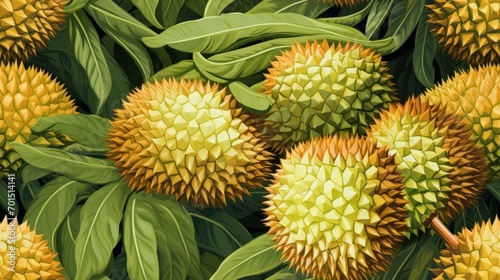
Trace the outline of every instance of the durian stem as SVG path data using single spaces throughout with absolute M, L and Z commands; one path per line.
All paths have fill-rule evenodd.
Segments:
M 455 235 L 451 233 L 441 221 L 435 212 L 434 212 L 429 215 L 425 222 L 426 226 L 432 228 L 445 242 L 448 246 L 449 250 L 454 254 L 460 254 L 459 243 L 458 239 Z

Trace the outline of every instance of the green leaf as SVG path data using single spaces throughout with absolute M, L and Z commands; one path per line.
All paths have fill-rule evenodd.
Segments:
M 204 13 L 204 17 L 217 16 L 219 16 L 227 6 L 231 4 L 235 0 L 208 0 Z
M 150 0 L 146 1 L 142 0 L 131 0 L 134 5 L 135 5 L 148 21 L 156 27 L 161 29 L 163 28 L 159 21 L 156 19 L 155 12 L 158 5 L 159 0 Z
M 271 13 L 295 13 L 303 15 L 311 18 L 315 18 L 326 10 L 332 6 L 326 1 L 295 0 L 263 0 L 246 13 L 248 14 Z
M 168 28 L 174 25 L 178 19 L 179 13 L 185 2 L 185 0 L 162 0 L 160 3 L 161 15 L 163 26 L 164 28 Z M 196 0 L 187 2 L 195 2 L 199 4 L 203 3 L 203 1 L 199 0 Z
M 486 187 L 494 196 L 497 200 L 499 203 L 500 201 L 500 180 L 494 180 L 489 183 L 488 183 Z
M 204 75 L 217 82 L 224 83 L 228 81 L 250 76 L 264 70 L 270 66 L 270 61 L 275 60 L 276 56 L 281 54 L 281 52 L 291 49 L 292 44 L 299 43 L 303 44 L 316 40 L 320 41 L 326 39 L 331 43 L 355 41 L 355 39 L 344 40 L 344 38 L 334 35 L 318 35 L 298 37 L 274 39 L 243 48 L 214 55 L 209 58 L 205 58 L 200 52 L 193 53 L 193 59 L 199 71 Z M 393 42 L 390 38 L 377 41 L 365 42 L 364 47 L 376 49 L 381 53 L 385 53 L 393 48 Z
M 84 11 L 77 11 L 68 17 L 69 40 L 73 42 L 74 52 L 77 59 L 85 70 L 91 86 L 96 96 L 89 95 L 88 97 L 92 106 L 93 113 L 98 114 L 102 112 L 104 104 L 110 93 L 112 85 L 111 75 L 97 32 L 88 18 Z
M 178 80 L 182 78 L 186 80 L 191 80 L 198 79 L 196 80 L 206 81 L 206 79 L 197 71 L 193 61 L 191 60 L 184 60 L 169 66 L 159 71 L 151 77 L 148 81 L 153 82 L 157 80 L 161 81 L 164 77 L 168 80 L 170 78 L 174 78 Z
M 354 26 L 360 23 L 368 14 L 370 12 L 373 5 L 374 1 L 371 1 L 363 8 L 351 14 L 344 16 L 333 17 L 327 18 L 320 18 L 319 20 L 327 22 L 336 23 L 345 25 Z
M 434 275 L 430 273 L 429 269 L 434 263 L 434 258 L 437 258 L 439 256 L 439 252 L 444 243 L 440 237 L 436 234 L 423 241 L 419 247 L 419 249 L 413 257 L 414 262 L 407 265 L 411 267 L 411 272 L 409 278 L 409 280 L 429 279 L 429 276 Z
M 124 32 L 116 28 L 114 22 L 110 22 L 106 20 L 98 20 L 97 23 L 102 28 L 104 32 L 124 49 L 131 57 L 140 70 L 144 80 L 150 77 L 153 70 L 153 64 L 151 58 L 146 49 L 142 44 L 142 43 L 135 38 L 132 38 Z M 91 15 L 96 13 L 97 10 L 90 7 L 87 9 Z
M 240 224 L 237 220 L 224 213 L 215 213 L 204 215 L 193 213 L 189 213 L 192 217 L 195 228 L 195 234 L 198 246 L 203 249 L 214 253 L 224 258 L 245 244 L 252 240 L 252 237 L 245 227 Z
M 444 52 L 439 48 L 438 48 L 436 52 L 436 54 L 435 59 L 438 65 L 440 74 L 440 79 L 442 80 L 446 79 L 451 75 L 454 73 L 455 63 L 454 59 L 448 54 Z
M 204 16 L 204 12 L 207 4 L 209 0 L 186 0 L 185 3 L 186 6 L 197 14 L 202 17 Z M 182 1 L 184 0 L 180 0 Z
M 453 233 L 455 234 L 462 231 L 464 228 L 471 229 L 476 223 L 480 223 L 489 219 L 497 213 L 490 213 L 490 209 L 482 196 L 474 207 L 467 209 L 465 213 L 457 215 L 457 216 L 454 220 L 453 229 Z
M 208 279 L 213 275 L 220 265 L 222 263 L 223 259 L 216 255 L 211 253 L 212 252 L 204 252 L 201 256 L 200 263 L 201 261 L 201 268 L 203 275 L 203 279 Z
M 133 194 L 128 201 L 125 210 L 123 224 L 123 240 L 125 251 L 127 255 L 127 271 L 129 276 L 133 279 L 160 279 L 159 274 L 159 263 L 157 253 L 157 243 L 154 229 L 158 223 L 155 210 L 149 198 L 140 193 L 138 194 Z
M 388 38 L 393 37 L 395 45 L 393 51 L 395 51 L 400 48 L 411 34 L 419 21 L 424 10 L 425 1 L 419 0 L 404 0 L 396 2 L 396 3 L 389 16 L 389 20 L 388 29 L 385 37 Z
M 237 48 L 250 42 L 278 36 L 306 36 L 320 35 L 327 38 L 335 37 L 337 41 L 345 42 L 349 41 L 366 45 L 372 43 L 359 31 L 351 27 L 339 24 L 323 22 L 297 14 L 273 14 L 269 13 L 259 14 L 250 14 L 232 13 L 214 17 L 210 17 L 181 23 L 167 29 L 157 36 L 141 38 L 147 46 L 155 48 L 167 45 L 175 49 L 186 52 L 193 52 L 214 53 Z
M 248 276 L 258 275 L 268 271 L 282 264 L 281 253 L 274 249 L 275 244 L 272 240 L 272 236 L 265 234 L 254 239 L 233 253 L 224 260 L 216 272 L 210 279 L 213 280 L 228 280 L 237 279 Z
M 76 241 L 76 237 L 80 229 L 80 214 L 82 206 L 81 205 L 77 205 L 72 208 L 68 215 L 65 218 L 59 228 L 58 234 L 58 238 L 56 239 L 58 251 L 58 256 L 61 262 L 64 269 L 71 279 L 74 279 L 76 272 L 76 266 L 74 254 L 75 250 Z
M 281 270 L 266 278 L 265 280 L 306 280 L 307 278 L 303 276 L 300 272 L 296 273 L 294 273 L 291 269 L 287 268 L 286 268 L 281 269 Z
M 96 22 L 101 26 L 106 25 L 124 35 L 125 37 L 139 39 L 146 36 L 155 36 L 156 33 L 136 19 L 111 0 L 96 0 L 88 5 L 86 9 Z
M 193 222 L 187 210 L 172 198 L 163 196 L 150 196 L 151 203 L 154 207 L 158 219 L 158 223 L 155 227 L 155 231 L 158 243 L 158 249 L 159 261 L 162 265 L 159 269 L 163 279 L 175 280 L 180 279 L 185 279 L 187 274 L 196 279 L 201 277 L 202 273 L 200 269 L 199 252 L 196 244 L 194 227 Z
M 2 179 L 1 181 L 0 179 L 0 205 L 9 216 L 16 216 L 18 215 L 20 206 L 14 193 L 8 191 L 11 190 L 8 185 L 7 180 Z M 9 194 L 14 194 L 14 195 L 9 201 Z
M 123 250 L 115 259 L 114 262 L 113 270 L 111 276 L 111 280 L 122 280 L 129 279 L 127 272 L 127 256 Z
M 423 13 L 419 23 L 417 27 L 415 39 L 415 48 L 413 52 L 413 67 L 415 74 L 417 78 L 425 87 L 429 88 L 433 86 L 435 81 L 435 71 L 433 63 L 437 48 L 437 41 L 429 30 L 426 19 L 427 19 L 427 14 Z
M 106 269 L 113 249 L 117 244 L 119 240 L 119 227 L 123 214 L 123 208 L 130 190 L 122 181 L 107 184 L 90 196 L 82 208 L 80 217 L 81 225 L 80 230 L 76 238 L 75 254 L 76 266 L 77 270 L 75 280 L 84 280 L 101 273 Z
M 51 171 L 35 167 L 26 163 L 21 169 L 19 173 L 21 178 L 20 179 L 20 184 L 17 185 L 18 190 L 20 195 L 20 199 L 25 209 L 29 208 L 33 200 L 37 195 L 40 191 L 41 187 L 37 180 L 51 173 Z
M 63 9 L 67 15 L 68 13 L 68 15 L 80 10 L 86 6 L 88 4 L 89 0 L 72 0 L 71 3 L 63 8 Z
M 251 88 L 240 82 L 237 81 L 229 84 L 229 88 L 232 94 L 241 105 L 246 109 L 255 114 L 263 114 L 267 113 L 270 109 L 272 105 L 272 99 L 267 95 L 261 92 L 257 92 L 251 89 Z
M 108 136 L 108 132 L 111 127 L 109 120 L 95 115 L 83 114 L 67 114 L 65 115 L 48 116 L 39 118 L 31 129 L 35 134 L 41 134 L 50 131 L 66 135 L 76 142 L 84 145 L 104 148 L 108 145 L 105 140 Z
M 73 143 L 63 148 L 62 150 L 71 153 L 90 156 L 102 156 L 107 152 L 109 151 L 109 148 L 105 147 L 93 147 L 84 145 L 77 143 Z
M 56 233 L 59 227 L 75 203 L 77 195 L 88 187 L 87 185 L 61 176 L 45 184 L 26 213 L 24 220 L 28 222 L 32 228 L 36 228 L 38 234 L 43 234 L 44 240 L 48 240 L 48 245 L 57 253 Z
M 365 33 L 367 37 L 371 39 L 375 39 L 378 34 L 383 23 L 389 14 L 391 10 L 394 0 L 373 0 L 373 6 L 368 14 L 367 21 L 365 29 Z
M 105 184 L 117 180 L 121 178 L 113 163 L 108 160 L 98 159 L 86 156 L 78 155 L 52 148 L 39 147 L 35 147 L 25 144 L 12 142 L 11 147 L 17 151 L 26 162 L 36 167 L 52 171 L 63 175 L 71 179 L 96 184 Z
M 255 212 L 260 211 L 263 207 L 262 202 L 266 200 L 264 197 L 265 195 L 270 194 L 265 190 L 250 190 L 250 195 L 243 195 L 243 203 L 239 201 L 234 202 L 232 201 L 228 201 L 228 205 L 222 209 L 205 209 L 203 213 L 223 213 L 229 215 L 235 219 L 240 220 L 246 217 Z

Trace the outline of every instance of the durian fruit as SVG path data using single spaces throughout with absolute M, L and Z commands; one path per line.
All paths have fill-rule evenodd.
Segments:
M 442 82 L 441 84 L 429 89 L 424 93 L 423 98 L 428 100 L 432 104 L 439 102 L 446 104 L 447 112 L 456 114 L 461 121 L 465 123 L 472 130 L 471 140 L 479 146 L 484 148 L 492 172 L 495 177 L 500 177 L 500 65 L 489 65 L 476 67 L 471 67 L 466 71 L 458 72 L 452 77 Z
M 483 191 L 488 180 L 488 174 L 487 161 L 482 150 L 469 140 L 471 133 L 464 123 L 458 121 L 456 115 L 446 112 L 446 108 L 436 103 L 433 107 L 426 101 L 422 101 L 420 97 L 410 97 L 405 104 L 391 104 L 389 110 L 384 110 L 369 131 L 367 136 L 376 140 L 379 146 L 388 145 L 390 155 L 395 155 L 395 161 L 404 179 L 404 195 L 409 202 L 405 207 L 408 211 L 407 222 L 411 232 L 418 234 L 418 229 L 424 229 L 423 220 L 432 212 L 437 209 L 443 220 L 448 221 L 454 218 L 458 213 L 462 213 L 469 207 L 476 204 Z
M 59 261 L 54 260 L 58 253 L 53 253 L 51 249 L 47 246 L 48 242 L 42 239 L 43 235 L 37 235 L 35 230 L 31 231 L 29 225 L 25 222 L 19 225 L 16 218 L 8 222 L 7 216 L 5 216 L 0 226 L 0 253 L 2 256 L 0 259 L 0 279 L 24 279 L 28 280 L 35 279 L 45 280 L 60 279 L 66 279 L 61 273 L 62 268 Z
M 266 215 L 265 224 L 270 227 L 268 234 L 274 235 L 275 247 L 282 252 L 282 257 L 298 270 L 317 279 L 366 279 L 378 272 L 388 269 L 392 257 L 404 239 L 407 230 L 405 205 L 407 202 L 402 195 L 402 178 L 394 162 L 394 156 L 390 156 L 386 147 L 377 148 L 375 143 L 364 136 L 342 136 L 336 135 L 320 137 L 300 143 L 287 153 L 286 158 L 281 159 L 281 168 L 275 173 L 272 185 L 265 188 L 269 191 L 264 204 L 268 206 L 265 210 Z
M 346 5 L 350 6 L 354 6 L 357 4 L 359 4 L 365 2 L 365 0 L 320 0 L 318 1 L 328 2 L 331 4 L 338 6 L 342 6 Z
M 359 45 L 329 45 L 325 39 L 322 43 L 315 42 L 302 45 L 298 43 L 271 62 L 273 67 L 269 69 L 262 90 L 271 97 L 274 103 L 268 114 L 258 120 L 258 127 L 274 150 L 282 154 L 295 143 L 323 135 L 329 135 L 338 133 L 347 134 L 359 133 L 364 134 L 381 109 L 388 108 L 388 103 L 396 100 L 393 82 L 389 81 L 392 77 L 380 56 L 370 49 L 364 49 Z
M 59 147 L 73 142 L 66 136 L 52 132 L 48 132 L 40 136 L 32 134 L 30 129 L 40 117 L 67 114 L 75 114 L 76 106 L 74 106 L 64 86 L 54 79 L 46 72 L 33 66 L 26 68 L 22 62 L 19 63 L 15 62 L 8 64 L 0 64 L 0 168 L 3 170 L 11 170 L 0 172 L 0 178 L 5 177 L 11 171 L 17 171 L 22 162 L 20 157 L 10 146 L 10 142 L 28 143 L 35 146 L 46 146 Z
M 452 252 L 448 247 L 442 250 L 439 259 L 436 259 L 437 268 L 431 270 L 436 276 L 435 280 L 461 279 L 480 280 L 500 280 L 500 221 L 497 216 L 493 221 L 484 222 L 480 225 L 476 223 L 472 230 L 464 229 L 457 235 L 459 252 Z
M 434 0 L 434 4 L 428 5 L 431 10 L 428 22 L 430 30 L 438 40 L 438 45 L 456 59 L 462 61 L 466 61 L 470 64 L 476 65 L 488 62 L 494 62 L 499 61 L 500 53 L 500 34 L 497 32 L 500 27 L 500 2 L 497 0 Z
M 4 0 L 0 2 L 0 61 L 7 63 L 13 60 L 28 60 L 29 56 L 36 55 L 36 51 L 44 47 L 48 41 L 52 39 L 65 21 L 66 15 L 63 8 L 70 1 L 64 0 Z
M 261 186 L 261 180 L 269 175 L 273 154 L 265 150 L 266 144 L 260 140 L 259 133 L 254 126 L 254 120 L 248 117 L 237 105 L 237 101 L 225 88 L 219 89 L 217 84 L 204 83 L 197 81 L 190 82 L 163 79 L 154 83 L 147 83 L 130 95 L 124 105 L 124 109 L 117 110 L 108 139 L 110 150 L 107 155 L 121 171 L 132 190 L 144 190 L 174 195 L 176 199 L 199 206 L 223 207 L 228 199 L 242 198 L 242 194 L 249 194 L 248 189 Z

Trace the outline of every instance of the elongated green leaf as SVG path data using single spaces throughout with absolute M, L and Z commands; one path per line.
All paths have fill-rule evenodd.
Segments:
M 251 88 L 240 82 L 234 82 L 229 84 L 229 88 L 232 94 L 241 105 L 253 113 L 258 114 L 264 114 L 268 112 L 272 105 L 272 99 L 267 95 L 263 93 L 254 91 Z
M 297 14 L 273 14 L 269 13 L 257 14 L 247 14 L 234 13 L 230 14 L 226 14 L 216 17 L 209 17 L 178 24 L 164 31 L 157 36 L 151 37 L 146 37 L 142 39 L 146 45 L 155 48 L 167 45 L 178 50 L 188 52 L 194 52 L 213 53 L 233 49 L 250 42 L 278 36 L 286 36 L 321 35 L 324 37 L 332 36 L 336 37 L 338 41 L 349 41 L 363 43 L 369 43 L 369 40 L 359 31 L 351 27 L 339 24 L 331 23 L 326 23 Z
M 368 14 L 366 26 L 365 33 L 368 38 L 373 39 L 377 37 L 379 31 L 382 24 L 389 14 L 391 10 L 394 0 L 373 0 L 373 6 Z
M 204 17 L 217 16 L 219 16 L 226 7 L 231 4 L 234 0 L 209 0 L 206 5 L 204 13 Z
M 90 84 L 96 96 L 88 96 L 94 109 L 94 113 L 99 114 L 103 111 L 103 106 L 110 93 L 112 84 L 111 75 L 97 32 L 88 18 L 84 11 L 77 11 L 68 17 L 69 38 L 73 44 L 75 56 L 86 71 Z
M 77 205 L 71 209 L 69 213 L 65 218 L 59 228 L 58 234 L 58 238 L 56 239 L 58 251 L 58 256 L 61 262 L 64 269 L 71 279 L 74 279 L 76 272 L 76 266 L 74 254 L 75 252 L 76 238 L 80 229 L 80 214 L 82 206 L 81 205 Z
M 65 177 L 61 176 L 44 185 L 28 210 L 24 218 L 24 221 L 28 221 L 31 227 L 37 229 L 37 234 L 43 234 L 44 239 L 48 241 L 48 245 L 57 253 L 56 233 L 60 225 L 74 204 L 78 193 L 86 189 L 88 186 L 80 182 L 69 179 Z
M 77 143 L 73 143 L 63 148 L 62 150 L 70 153 L 74 153 L 82 155 L 93 156 L 103 156 L 106 152 L 110 151 L 108 147 L 93 147 L 84 145 Z
M 184 60 L 169 66 L 159 71 L 155 74 L 148 81 L 153 82 L 156 80 L 161 80 L 164 78 L 168 79 L 173 78 L 180 80 L 182 77 L 186 80 L 199 79 L 197 80 L 205 81 L 206 79 L 197 71 L 193 61 L 191 60 Z
M 25 209 L 28 209 L 31 204 L 33 200 L 37 195 L 41 188 L 41 186 L 38 182 L 37 179 L 41 178 L 51 173 L 51 171 L 35 167 L 29 164 L 25 164 L 20 171 L 20 183 L 17 185 L 18 191 L 20 195 L 20 199 Z
M 64 7 L 63 9 L 67 14 L 71 14 L 83 8 L 88 4 L 89 0 L 72 0 L 70 4 Z
M 295 13 L 303 15 L 311 18 L 315 18 L 331 6 L 327 1 L 320 1 L 298 0 L 263 0 L 246 13 L 248 14 L 267 13 Z
M 284 268 L 274 274 L 266 278 L 265 280 L 307 280 L 309 279 L 305 277 L 299 272 L 295 273 L 290 269 L 288 268 Z M 311 279 L 312 280 L 312 278 L 308 278 Z
M 201 17 L 205 16 L 204 15 L 205 8 L 209 0 L 186 0 L 185 3 L 186 6 L 197 14 Z M 184 0 L 180 0 L 182 1 Z
M 437 42 L 433 35 L 429 31 L 426 19 L 427 19 L 427 14 L 423 13 L 419 23 L 417 27 L 415 41 L 415 48 L 413 52 L 413 68 L 415 72 L 416 77 L 422 84 L 428 88 L 433 87 L 435 80 L 435 71 L 433 63 L 437 48 Z
M 111 161 L 73 154 L 60 150 L 52 148 L 36 147 L 20 143 L 11 143 L 11 147 L 16 150 L 26 162 L 34 166 L 55 172 L 66 176 L 71 179 L 96 184 L 103 184 L 120 179 L 120 177 L 114 165 Z
M 162 265 L 160 273 L 163 279 L 168 279 L 172 280 L 183 279 L 188 275 L 196 279 L 201 277 L 199 254 L 196 242 L 193 222 L 189 214 L 184 207 L 170 197 L 165 197 L 153 196 L 150 203 L 154 206 L 158 219 L 158 223 L 155 227 L 155 232 L 157 237 L 158 243 L 159 260 Z
M 161 15 L 163 26 L 164 28 L 168 28 L 174 25 L 176 22 L 180 11 L 186 0 L 162 0 L 160 3 Z M 201 0 L 194 0 L 192 1 L 187 1 L 186 4 L 189 8 L 196 12 L 198 12 L 192 9 L 192 6 L 195 5 L 197 6 L 205 2 Z M 196 3 L 194 4 L 188 5 L 187 2 Z
M 453 58 L 449 54 L 445 53 L 442 49 L 438 48 L 436 52 L 436 54 L 435 59 L 437 63 L 439 68 L 440 78 L 439 80 L 443 80 L 448 78 L 448 77 L 454 73 L 454 69 L 456 64 Z
M 136 19 L 111 0 L 95 0 L 86 7 L 86 9 L 93 18 L 100 26 L 105 24 L 109 26 L 127 37 L 138 39 L 145 36 L 154 36 L 156 33 Z
M 424 10 L 425 1 L 417 0 L 404 0 L 396 2 L 396 3 L 389 16 L 389 22 L 387 34 L 385 36 L 386 38 L 391 37 L 394 39 L 395 46 L 393 50 L 394 51 L 400 48 L 411 34 L 419 21 Z
M 127 257 L 124 251 L 123 251 L 115 258 L 114 263 L 113 270 L 111 276 L 111 280 L 124 280 L 129 279 L 127 272 Z
M 498 201 L 499 203 L 500 201 L 500 180 L 494 180 L 487 184 L 487 188 L 494 196 Z
M 130 198 L 125 209 L 123 224 L 123 239 L 126 255 L 127 253 L 127 271 L 129 276 L 133 279 L 159 279 L 159 263 L 157 253 L 157 245 L 156 236 L 154 228 L 158 224 L 155 211 L 149 198 L 141 194 L 133 194 Z
M 216 213 L 205 215 L 190 213 L 192 217 L 195 228 L 195 235 L 199 247 L 205 250 L 215 253 L 224 258 L 245 244 L 252 240 L 252 237 L 248 231 L 235 219 L 224 213 Z
M 411 267 L 409 279 L 410 280 L 428 279 L 432 274 L 429 269 L 434 263 L 434 258 L 439 256 L 440 247 L 441 249 L 444 243 L 440 237 L 436 233 L 436 235 L 431 236 L 419 245 L 419 249 L 416 253 L 413 258 L 414 262 L 406 265 Z
M 263 70 L 270 66 L 270 62 L 283 51 L 289 50 L 294 43 L 300 43 L 304 44 L 316 40 L 320 41 L 326 39 L 331 42 L 356 42 L 355 39 L 346 40 L 342 37 L 334 35 L 331 36 L 327 35 L 320 35 L 275 39 L 264 42 L 236 50 L 222 53 L 214 55 L 209 58 L 205 58 L 201 53 L 193 53 L 193 59 L 197 67 L 203 75 L 217 82 L 224 83 L 232 80 L 250 76 Z M 377 41 L 365 42 L 363 46 L 375 49 L 382 53 L 388 53 L 393 47 L 393 40 L 390 38 Z
M 134 4 L 148 21 L 156 27 L 161 29 L 163 28 L 159 21 L 157 19 L 155 15 L 157 6 L 158 6 L 159 0 L 151 0 L 147 1 L 141 0 L 131 0 Z
M 485 199 L 481 197 L 478 202 L 474 207 L 467 209 L 465 213 L 457 215 L 454 221 L 453 228 L 453 233 L 455 234 L 462 231 L 465 228 L 471 229 L 476 223 L 480 223 L 489 219 L 495 215 L 498 210 L 497 208 L 495 212 L 490 212 L 490 207 L 486 204 Z
M 95 115 L 81 114 L 68 114 L 66 115 L 47 116 L 39 119 L 37 121 L 31 129 L 34 133 L 38 133 L 40 134 L 49 131 L 60 133 L 68 136 L 73 140 L 78 143 L 89 146 L 106 147 L 107 143 L 104 139 L 108 137 L 108 132 L 111 127 L 109 120 Z
M 0 180 L 0 205 L 6 213 L 10 216 L 17 216 L 19 212 L 20 205 L 15 196 L 15 193 L 11 191 L 16 189 L 14 187 L 10 188 L 7 182 L 7 180 Z
M 336 23 L 345 25 L 354 26 L 360 23 L 368 14 L 370 12 L 373 5 L 374 1 L 370 1 L 364 8 L 353 13 L 348 15 L 335 17 L 327 18 L 320 18 L 319 20 L 323 21 L 328 22 Z
M 128 187 L 123 182 L 113 182 L 102 187 L 102 188 L 91 195 L 84 205 L 81 211 L 81 225 L 80 230 L 76 239 L 75 254 L 76 266 L 77 270 L 75 280 L 84 280 L 101 273 L 106 269 L 113 249 L 119 241 L 119 227 L 123 214 L 123 209 L 127 196 L 130 192 Z
M 200 263 L 201 261 L 201 269 L 204 277 L 201 279 L 209 279 L 215 272 L 224 259 L 216 255 L 209 252 L 204 252 L 201 256 Z
M 236 251 L 226 258 L 215 273 L 210 279 L 213 280 L 226 280 L 239 279 L 247 276 L 258 275 L 268 271 L 282 264 L 281 253 L 274 249 L 275 244 L 272 240 L 272 236 L 265 234 L 254 239 Z

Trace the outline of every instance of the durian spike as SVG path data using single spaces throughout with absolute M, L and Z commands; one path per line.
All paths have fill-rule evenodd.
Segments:
M 459 241 L 457 237 L 449 231 L 439 218 L 436 212 L 434 210 L 424 222 L 425 226 L 434 230 L 445 242 L 449 248 L 449 249 L 453 254 L 457 255 L 461 253 L 459 247 Z

